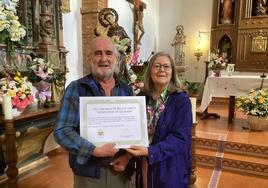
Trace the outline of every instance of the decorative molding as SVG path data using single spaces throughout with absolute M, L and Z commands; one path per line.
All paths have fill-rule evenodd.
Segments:
M 225 157 L 222 161 L 222 168 L 225 169 L 231 170 L 244 173 L 258 175 L 264 176 L 268 177 L 268 165 L 252 163 L 244 161 L 240 161 L 231 159 L 225 159 Z

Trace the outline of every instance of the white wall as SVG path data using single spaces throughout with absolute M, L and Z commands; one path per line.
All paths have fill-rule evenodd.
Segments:
M 182 23 L 185 27 L 185 33 L 187 37 L 185 49 L 186 57 L 186 63 L 188 67 L 186 71 L 186 78 L 191 81 L 203 82 L 205 78 L 205 65 L 204 61 L 208 60 L 209 39 L 210 33 L 211 24 L 212 4 L 212 0 L 186 0 L 188 1 L 183 1 L 181 6 L 183 7 L 182 12 Z M 193 54 L 195 50 L 194 47 L 195 47 L 196 39 L 199 31 L 204 32 L 210 32 L 206 34 L 202 34 L 202 37 L 205 37 L 208 43 L 207 48 L 203 50 L 203 55 L 198 63 L 196 58 Z
M 207 60 L 207 49 L 204 53 L 204 56 L 200 60 L 200 62 L 197 62 L 196 57 L 193 55 L 194 51 L 195 41 L 197 37 L 199 31 L 210 31 L 212 0 L 167 0 L 163 1 L 160 1 L 159 28 L 159 34 L 160 32 L 159 41 L 160 45 L 159 50 L 168 51 L 174 58 L 174 50 L 170 44 L 172 40 L 176 33 L 176 25 L 184 25 L 184 34 L 186 35 L 185 56 L 186 65 L 187 67 L 185 75 L 187 80 L 192 81 L 203 82 L 205 74 L 205 65 L 202 61 Z
M 69 2 L 71 7 L 71 12 L 66 14 L 63 14 L 63 35 L 64 45 L 69 52 L 68 51 L 67 58 L 67 67 L 69 71 L 66 76 L 67 80 L 66 85 L 68 85 L 71 81 L 79 78 L 82 77 L 83 73 L 83 69 L 82 48 L 82 33 L 81 28 L 82 30 L 81 23 L 82 23 L 81 18 L 81 14 L 80 12 L 82 0 L 77 0 L 73 1 L 73 0 Z

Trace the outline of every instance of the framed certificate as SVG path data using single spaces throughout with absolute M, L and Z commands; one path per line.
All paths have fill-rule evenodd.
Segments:
M 115 142 L 117 148 L 127 148 L 131 145 L 148 146 L 147 121 L 146 114 L 146 110 L 145 97 L 141 96 L 130 96 L 132 97 L 123 96 L 117 97 L 113 96 L 111 97 L 80 97 L 80 135 L 94 144 L 94 145 L 99 146 L 109 142 Z

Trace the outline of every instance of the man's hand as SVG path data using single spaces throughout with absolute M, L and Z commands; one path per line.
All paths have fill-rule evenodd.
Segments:
M 118 152 L 118 149 L 114 147 L 115 145 L 115 143 L 108 143 L 106 144 L 105 144 L 99 147 L 96 147 L 93 151 L 92 155 L 96 157 L 110 157 L 116 155 L 114 154 Z
M 129 161 L 132 157 L 133 156 L 129 153 L 127 153 L 125 154 L 121 156 L 120 156 L 114 160 L 111 164 L 112 165 L 114 170 L 119 172 L 123 172 L 125 169 Z
M 126 149 L 128 152 L 135 156 L 147 156 L 148 154 L 148 149 L 147 147 L 139 146 L 134 146 L 136 145 L 129 147 L 131 148 Z

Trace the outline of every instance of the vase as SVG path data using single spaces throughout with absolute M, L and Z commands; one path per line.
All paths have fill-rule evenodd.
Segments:
M 251 130 L 258 130 L 256 131 L 264 130 L 268 128 L 268 117 L 262 117 L 250 115 L 248 113 L 247 117 L 249 125 Z
M 220 77 L 221 75 L 221 70 L 213 70 L 215 78 L 216 77 Z

